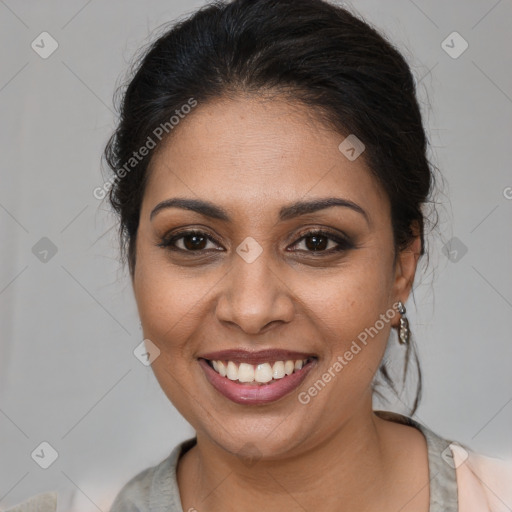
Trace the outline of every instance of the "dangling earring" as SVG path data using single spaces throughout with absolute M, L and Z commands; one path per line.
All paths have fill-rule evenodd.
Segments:
M 406 309 L 404 305 L 401 301 L 398 301 L 397 309 L 401 316 L 399 325 L 398 330 L 399 336 L 398 336 L 400 344 L 406 345 L 409 343 L 410 335 L 409 322 L 405 315 L 406 313 Z

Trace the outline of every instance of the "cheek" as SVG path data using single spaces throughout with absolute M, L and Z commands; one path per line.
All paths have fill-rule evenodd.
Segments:
M 392 278 L 391 267 L 380 261 L 371 261 L 361 258 L 355 258 L 351 263 L 330 277 L 319 280 L 306 280 L 303 288 L 303 303 L 309 307 L 315 316 L 331 333 L 330 338 L 340 336 L 340 341 L 354 338 L 367 327 L 374 324 L 379 317 L 389 309 L 390 295 L 392 288 Z
M 178 352 L 190 358 L 193 348 L 185 342 L 204 321 L 206 302 L 209 291 L 214 283 L 207 274 L 198 274 L 194 277 L 176 267 L 173 267 L 159 254 L 148 251 L 141 251 L 135 271 L 134 284 L 134 292 L 141 321 L 144 328 L 144 335 L 156 344 L 164 357 L 174 357 L 173 367 L 179 365 L 182 359 L 176 357 Z
M 322 283 L 322 290 L 310 304 L 315 309 L 317 320 L 316 330 L 325 341 L 327 359 L 324 363 L 322 381 L 331 382 L 328 386 L 331 392 L 325 394 L 318 404 L 325 400 L 335 403 L 356 400 L 367 390 L 379 366 L 384 353 L 391 328 L 391 320 L 396 313 L 391 308 L 389 300 L 392 282 L 391 262 L 371 261 L 360 258 L 334 276 Z M 350 394 L 345 393 L 350 389 Z
M 172 270 L 160 259 L 142 253 L 137 261 L 134 280 L 134 292 L 145 338 L 151 340 L 160 350 L 159 356 L 153 361 L 151 368 L 162 389 L 172 403 L 189 422 L 195 424 L 196 420 L 191 403 L 201 403 L 200 396 L 191 384 L 190 361 L 193 356 L 193 348 L 187 341 L 201 322 L 196 319 L 200 316 L 201 301 L 208 289 L 200 283 L 180 276 L 179 272 Z

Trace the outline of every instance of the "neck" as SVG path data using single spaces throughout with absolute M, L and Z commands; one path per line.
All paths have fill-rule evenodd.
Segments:
M 313 447 L 297 456 L 269 461 L 264 460 L 244 461 L 214 444 L 205 436 L 198 434 L 196 446 L 183 457 L 189 457 L 178 474 L 179 485 L 189 489 L 192 484 L 195 491 L 188 493 L 185 510 L 194 507 L 199 511 L 236 510 L 259 510 L 276 511 L 296 509 L 315 510 L 321 500 L 323 510 L 376 510 L 382 507 L 389 481 L 389 471 L 391 464 L 383 445 L 382 420 L 373 415 L 372 408 L 367 406 Z M 186 465 L 187 481 L 183 480 L 183 469 Z

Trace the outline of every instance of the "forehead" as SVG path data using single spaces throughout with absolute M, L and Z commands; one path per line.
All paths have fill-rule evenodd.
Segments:
M 160 201 L 176 195 L 205 198 L 231 207 L 247 210 L 252 205 L 256 207 L 275 203 L 276 207 L 284 202 L 305 198 L 339 195 L 378 209 L 386 208 L 386 197 L 361 156 L 351 162 L 337 147 L 346 138 L 321 121 L 310 108 L 281 100 L 250 97 L 237 97 L 198 105 L 192 113 L 182 119 L 169 138 L 153 156 L 144 202 L 148 208 Z

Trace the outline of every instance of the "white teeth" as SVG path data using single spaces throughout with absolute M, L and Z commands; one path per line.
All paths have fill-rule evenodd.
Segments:
M 285 376 L 284 363 L 283 361 L 276 361 L 278 362 L 274 363 L 273 370 L 273 378 L 275 379 L 279 379 L 284 377 Z
M 255 379 L 255 371 L 253 366 L 249 364 L 245 363 L 241 363 L 238 369 L 238 380 L 241 382 L 253 382 Z
M 238 380 L 238 369 L 236 365 L 231 361 L 229 361 L 227 365 L 226 375 L 228 379 L 233 380 Z
M 238 381 L 242 383 L 250 383 L 255 382 L 263 384 L 273 380 L 278 380 L 290 375 L 296 371 L 300 371 L 307 362 L 307 359 L 303 360 L 298 360 L 276 361 L 273 365 L 270 363 L 263 363 L 256 365 L 245 363 L 241 363 L 238 365 L 232 361 L 222 362 L 224 361 L 211 361 L 212 368 L 222 376 L 234 381 Z
M 217 371 L 221 376 L 226 377 L 227 373 L 226 372 L 226 367 L 222 361 L 218 361 L 217 363 L 218 367 Z M 215 366 L 214 367 L 215 369 Z
M 289 360 L 285 362 L 284 366 L 284 370 L 286 375 L 290 375 L 293 373 L 294 369 L 294 361 Z
M 263 364 L 259 364 L 256 369 L 255 374 L 254 373 L 256 382 L 263 383 L 264 383 L 268 382 L 272 380 L 273 376 L 272 368 L 269 363 L 265 363 Z

